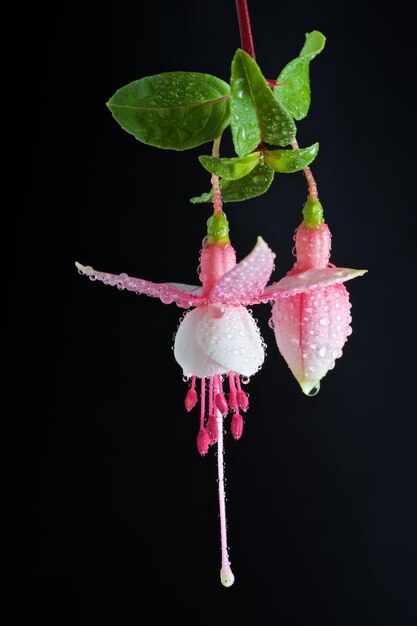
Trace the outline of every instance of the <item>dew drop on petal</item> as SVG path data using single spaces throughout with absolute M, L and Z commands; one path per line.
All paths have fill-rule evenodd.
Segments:
M 310 397 L 312 397 L 318 394 L 320 390 L 320 383 L 317 383 L 308 393 L 307 395 Z

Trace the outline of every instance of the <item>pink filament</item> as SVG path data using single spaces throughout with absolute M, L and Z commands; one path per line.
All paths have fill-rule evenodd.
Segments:
M 213 412 L 214 394 L 214 378 L 210 376 L 209 383 L 209 416 L 211 416 Z
M 237 396 L 239 406 L 241 410 L 246 411 L 249 405 L 249 400 L 247 394 L 242 390 L 241 385 L 240 378 L 238 374 L 236 374 Z
M 230 372 L 229 373 L 229 391 L 230 389 L 229 398 L 229 405 L 231 409 L 236 410 L 238 409 L 237 398 L 237 393 L 235 384 L 235 380 L 234 373 Z
M 216 443 L 218 435 L 218 431 L 216 417 L 216 412 L 215 407 L 214 398 L 216 394 L 216 377 L 210 377 L 209 403 L 209 415 L 206 427 L 210 440 L 210 445 Z
M 195 388 L 195 386 L 196 376 L 193 376 L 191 386 L 186 396 L 185 401 L 185 406 L 187 410 L 187 411 L 191 411 L 196 405 L 198 400 L 197 395 Z
M 216 375 L 216 386 L 215 401 L 215 405 L 220 412 L 224 416 L 228 411 L 228 405 L 225 397 L 223 392 L 221 375 Z
M 206 387 L 205 382 L 205 378 L 201 378 L 201 386 L 200 407 L 200 429 L 204 429 L 205 407 L 205 389 Z

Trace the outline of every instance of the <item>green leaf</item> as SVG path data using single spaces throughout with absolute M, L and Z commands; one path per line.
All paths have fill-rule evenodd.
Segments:
M 257 63 L 245 51 L 238 49 L 232 62 L 231 79 L 231 126 L 235 150 L 239 156 L 244 156 L 253 151 L 261 142 L 265 141 L 271 144 L 285 146 L 291 143 L 296 133 L 295 125 L 291 117 L 274 97 Z
M 319 144 L 315 143 L 309 147 L 295 150 L 285 150 L 265 151 L 265 160 L 270 167 L 275 171 L 282 173 L 290 173 L 300 171 L 309 165 L 316 158 L 319 148 Z
M 306 40 L 304 45 L 301 51 L 299 56 L 303 56 L 308 55 L 310 61 L 316 57 L 324 48 L 326 40 L 326 37 L 319 31 L 313 31 L 310 33 L 306 33 Z
M 203 155 L 199 157 L 201 164 L 210 172 L 218 176 L 233 180 L 239 179 L 245 176 L 255 168 L 260 159 L 260 152 L 258 151 L 243 157 L 227 158 L 217 158 Z
M 132 134 L 141 142 L 164 149 L 184 150 L 198 146 L 219 137 L 230 122 L 229 105 L 230 90 L 228 84 L 211 75 L 191 72 L 168 72 L 136 80 L 118 90 L 109 101 L 107 105 L 116 121 L 128 132 Z
M 289 62 L 281 72 L 277 80 L 278 84 L 273 93 L 277 101 L 297 120 L 303 119 L 307 114 L 309 109 L 311 97 L 310 92 L 309 67 L 309 63 L 323 50 L 326 40 L 323 34 L 318 31 L 314 31 L 306 34 L 306 41 L 300 53 L 299 57 Z
M 220 186 L 223 202 L 234 202 L 246 200 L 263 194 L 267 191 L 273 180 L 274 176 L 273 170 L 265 164 L 261 162 L 246 176 L 237 180 L 233 180 L 221 179 Z M 211 202 L 213 195 L 212 191 L 190 199 L 193 204 L 207 202 Z

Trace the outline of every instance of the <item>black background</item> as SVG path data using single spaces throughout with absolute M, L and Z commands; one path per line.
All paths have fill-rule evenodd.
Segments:
M 196 282 L 196 266 L 210 206 L 188 204 L 188 198 L 209 189 L 209 179 L 196 157 L 210 152 L 210 144 L 181 154 L 141 145 L 117 126 L 104 104 L 117 88 L 135 79 L 169 70 L 203 71 L 228 81 L 231 57 L 240 44 L 233 1 L 123 2 L 65 3 L 58 8 L 33 7 L 14 17 L 15 44 L 10 55 L 17 68 L 12 104 L 15 117 L 9 163 L 13 201 L 3 211 L 10 221 L 3 245 L 13 242 L 14 252 L 5 255 L 7 378 L 15 421 L 11 499 L 12 613 L 6 624 L 155 624 L 166 618 L 191 626 L 218 624 L 308 626 L 407 626 L 416 623 L 417 565 L 415 359 L 415 164 L 411 133 L 414 111 L 414 17 L 402 2 L 384 4 L 252 1 L 251 10 L 257 61 L 270 79 L 301 49 L 305 32 L 320 28 L 328 37 L 326 49 L 311 65 L 313 97 L 309 117 L 298 125 L 298 141 L 304 147 L 318 140 L 322 148 L 313 168 L 333 238 L 332 261 L 341 266 L 368 268 L 369 274 L 350 283 L 354 330 L 335 369 L 327 375 L 317 398 L 304 397 L 276 348 L 266 306 L 254 308 L 269 350 L 265 366 L 250 382 L 251 404 L 241 442 L 226 436 L 226 456 L 230 555 L 237 582 L 229 590 L 221 587 L 215 450 L 202 460 L 195 449 L 198 416 L 184 412 L 183 400 L 187 387 L 170 348 L 180 313 L 177 307 L 90 283 L 75 272 L 75 259 L 99 269 L 161 281 Z M 306 191 L 302 174 L 279 176 L 266 196 L 226 207 L 239 259 L 248 253 L 261 233 L 277 254 L 275 280 L 290 268 L 292 239 Z M 223 154 L 233 155 L 226 139 Z

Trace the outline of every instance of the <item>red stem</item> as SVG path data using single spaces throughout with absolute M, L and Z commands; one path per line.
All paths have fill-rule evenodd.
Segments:
M 235 0 L 240 32 L 241 43 L 242 49 L 246 52 L 255 60 L 255 54 L 252 34 L 247 0 Z M 318 199 L 317 185 L 312 173 L 310 167 L 305 167 L 304 171 L 307 181 L 309 194 L 307 198 L 314 200 Z M 271 89 L 273 89 L 279 84 L 275 81 L 265 80 Z M 298 149 L 298 144 L 295 138 L 291 145 L 293 149 Z M 260 144 L 257 149 L 263 149 L 263 145 Z
M 250 55 L 255 60 L 255 53 L 252 35 L 251 28 L 249 13 L 247 4 L 247 0 L 236 0 L 236 7 L 239 25 L 242 49 Z

